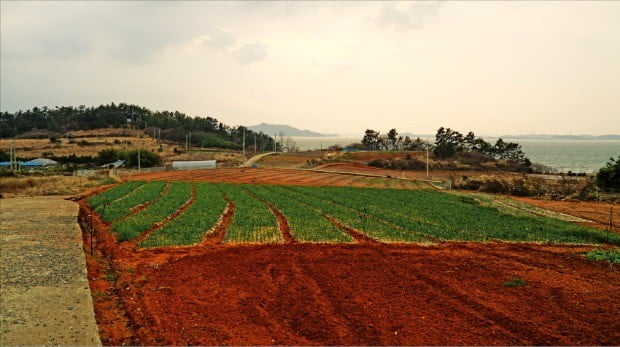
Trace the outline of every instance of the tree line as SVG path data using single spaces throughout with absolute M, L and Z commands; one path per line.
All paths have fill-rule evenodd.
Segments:
M 474 132 L 470 131 L 465 135 L 455 130 L 448 128 L 440 127 L 435 136 L 435 140 L 433 144 L 428 143 L 420 139 L 419 137 L 413 140 L 408 136 L 399 136 L 398 132 L 394 129 L 389 130 L 386 135 L 381 135 L 381 133 L 372 129 L 367 129 L 361 141 L 362 145 L 367 149 L 372 150 L 394 150 L 419 151 L 428 149 L 432 151 L 435 157 L 443 159 L 451 158 L 463 152 L 474 152 L 482 154 L 491 158 L 507 160 L 522 163 L 528 166 L 531 164 L 518 143 L 511 142 L 507 142 L 500 138 L 493 145 L 481 138 L 475 136 Z
M 157 129 L 157 135 L 163 139 L 181 143 L 187 141 L 194 146 L 241 149 L 244 131 L 246 138 L 246 149 L 253 147 L 255 137 L 257 150 L 271 150 L 274 146 L 274 139 L 268 135 L 261 132 L 257 133 L 242 126 L 233 127 L 226 125 L 212 117 L 191 117 L 178 111 L 153 111 L 144 107 L 122 103 L 116 104 L 112 103 L 95 107 L 87 107 L 83 105 L 77 107 L 65 106 L 51 108 L 46 106 L 33 108 L 25 111 L 20 110 L 14 113 L 4 112 L 0 113 L 0 138 L 10 138 L 38 130 L 44 130 L 55 133 L 64 134 L 72 131 L 114 127 L 115 128 L 129 127 L 139 129 Z

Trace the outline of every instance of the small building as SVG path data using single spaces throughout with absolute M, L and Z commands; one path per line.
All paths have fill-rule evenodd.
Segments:
M 59 165 L 57 164 L 59 163 L 55 161 L 50 159 L 42 158 L 38 158 L 26 162 L 21 165 L 25 167 L 41 168 L 45 168 L 55 166 Z
M 117 160 L 117 161 L 110 163 L 105 164 L 100 167 L 104 168 L 118 168 L 124 165 L 125 161 L 123 160 Z
M 2 168 L 9 167 L 11 166 L 11 162 L 9 161 L 3 161 L 5 162 L 0 162 L 0 167 Z M 16 162 L 13 162 L 13 164 L 17 167 L 24 164 L 24 162 L 20 161 Z
M 206 160 L 202 161 L 172 161 L 172 170 L 182 170 L 205 169 L 215 169 L 217 166 L 216 160 Z
M 41 158 L 31 160 L 26 162 L 20 161 L 13 162 L 16 168 L 25 169 L 39 169 L 53 167 L 58 165 L 58 162 L 49 159 Z M 11 162 L 0 162 L 0 167 L 11 167 Z

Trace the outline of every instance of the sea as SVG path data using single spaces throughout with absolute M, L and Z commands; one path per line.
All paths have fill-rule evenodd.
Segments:
M 538 163 L 562 172 L 571 171 L 577 173 L 583 172 L 592 173 L 605 166 L 610 157 L 617 159 L 620 154 L 620 141 L 614 140 L 542 140 L 507 138 L 503 140 L 519 143 L 528 158 L 534 163 Z M 346 146 L 352 143 L 358 143 L 361 141 L 361 137 L 290 137 L 301 150 L 325 149 L 333 145 Z M 487 141 L 494 143 L 496 138 L 488 138 Z M 429 136 L 430 141 L 434 141 L 434 136 Z

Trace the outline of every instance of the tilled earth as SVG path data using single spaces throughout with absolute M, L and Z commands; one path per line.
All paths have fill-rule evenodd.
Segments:
M 569 246 L 504 243 L 447 243 L 431 246 L 408 244 L 306 244 L 238 245 L 204 244 L 198 246 L 135 250 L 125 245 L 118 245 L 105 226 L 94 220 L 98 228 L 96 245 L 104 260 L 108 256 L 115 271 L 114 289 L 125 323 L 123 327 L 100 323 L 104 344 L 118 344 L 129 341 L 135 344 L 158 345 L 518 345 L 619 345 L 620 341 L 620 274 L 616 265 L 586 260 L 584 254 L 593 246 Z M 96 316 L 104 317 L 112 314 L 100 306 Z

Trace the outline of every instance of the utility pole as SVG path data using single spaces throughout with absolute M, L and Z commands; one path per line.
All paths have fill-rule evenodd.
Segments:
M 427 137 L 426 142 L 426 177 L 428 181 L 429 179 L 429 150 L 430 144 Z
M 276 152 L 277 150 L 277 134 L 274 134 L 273 152 Z
M 254 133 L 254 154 L 258 153 L 257 152 L 257 142 L 256 133 Z
M 243 128 L 243 134 L 242 139 L 243 137 L 242 144 L 242 157 L 245 158 L 245 128 Z
M 13 170 L 13 144 L 12 142 L 9 146 L 10 165 L 9 166 L 10 170 Z
M 186 153 L 188 153 L 188 135 L 186 132 L 186 147 L 185 145 L 186 149 Z
M 158 128 L 158 144 L 161 144 L 161 128 Z
M 141 133 L 139 130 L 138 137 L 138 171 L 141 171 L 141 152 L 140 148 L 141 146 L 140 141 L 141 137 Z M 139 129 L 139 123 L 138 125 L 138 131 Z M 146 129 L 146 124 L 145 127 Z

